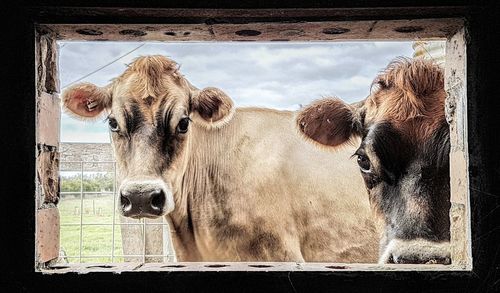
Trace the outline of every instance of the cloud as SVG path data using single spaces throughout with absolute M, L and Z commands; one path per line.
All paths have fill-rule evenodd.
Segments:
M 411 56 L 413 51 L 411 42 L 356 42 L 260 43 L 232 42 L 234 43 L 148 43 L 136 51 L 90 76 L 84 80 L 101 86 L 106 84 L 125 70 L 127 64 L 140 55 L 161 54 L 169 57 L 181 65 L 181 72 L 192 83 L 199 88 L 214 86 L 221 88 L 234 100 L 237 106 L 260 106 L 281 109 L 298 109 L 299 105 L 305 105 L 321 97 L 335 95 L 349 102 L 353 102 L 362 99 L 368 95 L 372 79 L 396 56 Z M 61 84 L 65 85 L 87 74 L 142 44 L 134 42 L 63 42 L 60 57 Z M 91 125 L 63 116 L 61 134 L 61 141 L 90 139 L 95 142 L 102 141 L 109 141 L 106 124 L 97 122 Z

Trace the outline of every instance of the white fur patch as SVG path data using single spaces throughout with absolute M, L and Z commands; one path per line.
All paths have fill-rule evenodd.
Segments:
M 393 239 L 388 244 L 379 259 L 379 264 L 383 264 L 391 262 L 398 263 L 402 263 L 414 260 L 418 263 L 425 263 L 429 264 L 434 263 L 440 263 L 449 264 L 451 259 L 450 254 L 450 246 L 449 242 L 435 242 L 422 239 L 410 240 Z

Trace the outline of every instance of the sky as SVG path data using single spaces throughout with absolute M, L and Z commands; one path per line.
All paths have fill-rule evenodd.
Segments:
M 97 71 L 79 82 L 90 82 L 100 86 L 108 84 L 112 78 L 119 76 L 133 59 L 139 56 L 158 54 L 165 55 L 180 64 L 180 72 L 194 85 L 199 88 L 211 86 L 220 88 L 232 98 L 237 107 L 254 106 L 291 110 L 296 110 L 312 101 L 325 97 L 336 96 L 347 102 L 354 102 L 365 98 L 369 93 L 371 83 L 377 74 L 386 67 L 391 60 L 399 56 L 413 57 L 412 42 L 393 42 L 312 42 L 302 43 L 280 42 L 257 43 L 253 42 L 211 43 L 189 42 L 175 43 L 99 42 L 60 42 L 59 69 L 62 89 L 92 72 Z M 61 142 L 109 142 L 108 126 L 104 121 L 86 122 L 72 118 L 63 112 L 61 123 Z

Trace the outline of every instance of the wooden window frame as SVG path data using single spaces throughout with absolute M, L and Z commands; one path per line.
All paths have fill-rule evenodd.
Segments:
M 48 144 L 51 134 L 42 134 L 39 125 L 44 121 L 52 126 L 55 120 L 42 116 L 54 109 L 49 106 L 57 101 L 58 84 L 56 80 L 51 81 L 28 69 L 39 65 L 47 60 L 35 58 L 35 52 L 41 52 L 34 38 L 45 36 L 49 42 L 59 37 L 53 27 L 64 27 L 63 22 L 87 26 L 92 23 L 120 23 L 122 28 L 126 26 L 132 30 L 144 24 L 201 24 L 226 27 L 233 25 L 241 30 L 251 30 L 252 26 L 263 22 L 275 24 L 303 21 L 308 23 L 353 21 L 378 23 L 403 22 L 407 36 L 437 37 L 425 36 L 415 23 L 427 23 L 429 19 L 441 21 L 446 18 L 463 21 L 459 28 L 441 28 L 440 32 L 448 39 L 447 64 L 453 64 L 455 71 L 446 75 L 447 105 L 447 118 L 450 123 L 452 147 L 450 157 L 460 168 L 452 172 L 452 208 L 450 212 L 452 221 L 452 243 L 462 243 L 453 247 L 453 259 L 457 261 L 447 270 L 433 268 L 417 270 L 401 266 L 389 268 L 360 269 L 353 272 L 340 266 L 334 266 L 328 270 L 316 268 L 314 264 L 307 268 L 297 264 L 283 264 L 282 269 L 257 269 L 216 267 L 200 272 L 198 268 L 179 270 L 165 269 L 171 272 L 166 276 L 158 272 L 137 273 L 149 268 L 125 268 L 120 275 L 113 274 L 114 270 L 104 267 L 87 268 L 79 273 L 98 271 L 102 273 L 82 275 L 80 280 L 75 279 L 75 273 L 63 274 L 43 274 L 23 263 L 18 266 L 20 274 L 13 272 L 16 280 L 33 280 L 35 284 L 43 284 L 63 280 L 70 280 L 76 284 L 84 284 L 85 280 L 95 280 L 101 288 L 112 286 L 125 289 L 142 288 L 159 289 L 174 285 L 195 288 L 234 286 L 236 282 L 251 284 L 251 288 L 262 288 L 284 290 L 308 289 L 308 281 L 314 280 L 317 288 L 358 289 L 370 289 L 370 284 L 379 288 L 398 288 L 402 286 L 413 292 L 430 284 L 442 289 L 450 285 L 456 288 L 498 288 L 497 273 L 484 253 L 493 251 L 493 239 L 487 235 L 494 231 L 491 220 L 483 218 L 496 211 L 479 194 L 487 195 L 493 181 L 488 175 L 478 174 L 477 166 L 486 166 L 490 171 L 496 166 L 486 163 L 491 156 L 483 150 L 490 149 L 492 142 L 487 140 L 477 124 L 481 119 L 479 110 L 489 109 L 479 102 L 479 94 L 487 91 L 479 84 L 478 77 L 488 80 L 474 61 L 485 61 L 478 48 L 485 48 L 485 41 L 490 39 L 480 30 L 486 28 L 485 22 L 494 23 L 484 10 L 469 6 L 440 7 L 431 5 L 424 7 L 374 7 L 332 8 L 326 6 L 322 8 L 292 9 L 261 9 L 249 11 L 241 9 L 158 9 L 79 7 L 60 8 L 51 6 L 22 8 L 21 26 L 13 30 L 34 37 L 18 45 L 25 52 L 34 55 L 21 62 L 20 76 L 31 76 L 32 80 L 23 80 L 21 84 L 33 86 L 24 91 L 37 99 L 31 102 L 25 96 L 26 106 L 23 110 L 37 109 L 38 115 L 24 113 L 37 127 L 28 132 L 28 137 L 18 143 L 35 142 L 37 159 L 32 155 L 26 164 L 31 171 L 38 170 L 38 184 L 28 184 L 27 188 L 44 196 L 42 200 L 25 208 L 22 213 L 31 212 L 31 218 L 38 208 L 53 208 L 50 200 L 56 201 L 57 193 L 46 192 L 38 186 L 47 185 L 46 190 L 53 190 L 56 180 L 47 169 L 38 166 L 57 165 L 57 145 Z M 30 220 L 20 225 L 24 236 L 33 231 L 31 246 L 35 243 L 36 221 Z M 25 146 L 20 149 L 25 154 L 33 153 L 33 147 Z M 21 259 L 35 261 L 41 256 L 34 252 L 32 256 Z M 34 171 L 32 175 L 27 174 L 19 180 L 25 180 L 36 177 Z M 121 34 L 143 37 L 133 31 Z M 347 35 L 333 28 L 333 35 Z M 58 288 L 70 288 L 67 284 L 59 283 Z M 53 95 L 44 101 L 39 99 L 47 94 Z M 459 236 L 454 231 L 464 231 Z M 41 90 L 41 83 L 48 92 Z M 460 48 L 467 48 L 467 54 Z
M 62 273 L 73 270 L 79 271 L 126 270 L 161 270 L 188 270 L 201 271 L 217 269 L 222 270 L 276 270 L 285 271 L 306 270 L 317 271 L 340 270 L 353 271 L 364 270 L 469 270 L 473 267 L 470 252 L 470 230 L 468 192 L 466 122 L 466 87 L 464 21 L 458 17 L 438 19 L 384 20 L 346 21 L 310 21 L 294 23 L 280 22 L 260 22 L 240 24 L 192 24 L 188 23 L 180 24 L 37 24 L 36 29 L 38 70 L 37 75 L 38 102 L 39 106 L 38 119 L 38 143 L 40 150 L 38 167 L 41 187 L 39 197 L 44 197 L 44 204 L 49 206 L 38 209 L 37 231 L 45 231 L 38 234 L 37 244 L 39 261 L 46 263 L 51 259 L 56 259 L 58 255 L 58 232 L 59 228 L 57 207 L 51 204 L 57 202 L 58 132 L 54 133 L 60 121 L 60 102 L 58 97 L 59 87 L 57 65 L 57 40 L 72 41 L 204 41 L 212 42 L 223 41 L 326 41 L 361 40 L 426 40 L 438 39 L 446 39 L 445 87 L 448 94 L 446 102 L 446 114 L 450 127 L 451 149 L 450 157 L 452 206 L 450 211 L 451 231 L 452 264 L 448 266 L 438 265 L 389 265 L 365 264 L 361 265 L 320 263 L 289 264 L 273 263 L 257 265 L 253 263 L 207 263 L 201 264 L 185 263 L 174 265 L 138 264 L 74 265 L 52 266 L 47 270 L 40 270 L 44 273 Z

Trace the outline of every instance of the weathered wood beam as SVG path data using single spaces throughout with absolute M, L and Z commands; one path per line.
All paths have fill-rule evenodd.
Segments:
M 56 35 L 49 30 L 37 30 L 36 35 L 35 50 L 36 80 L 36 150 L 37 181 L 36 198 L 37 205 L 36 220 L 36 260 L 39 266 L 58 258 L 59 254 L 60 225 L 59 212 L 56 206 L 59 200 L 60 187 L 59 176 L 59 155 L 58 148 L 59 144 L 60 110 L 60 100 L 57 95 L 60 86 L 57 67 L 57 50 Z
M 40 29 L 49 30 L 56 34 L 59 40 L 76 41 L 181 41 L 324 41 L 347 40 L 403 40 L 426 39 L 442 39 L 451 36 L 463 26 L 462 19 L 419 19 L 397 20 L 353 21 L 286 22 L 266 22 L 235 24 L 230 23 L 196 24 L 46 24 L 40 25 Z
M 450 125 L 450 172 L 451 210 L 450 210 L 452 261 L 454 265 L 468 269 L 472 268 L 471 244 L 470 229 L 471 224 L 470 219 L 470 202 L 469 193 L 467 131 L 467 99 L 466 94 L 467 90 L 466 77 L 466 49 L 465 31 L 463 28 L 446 41 L 445 74 L 445 89 L 447 93 L 446 106 L 446 116 L 447 120 Z

